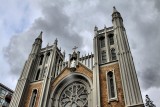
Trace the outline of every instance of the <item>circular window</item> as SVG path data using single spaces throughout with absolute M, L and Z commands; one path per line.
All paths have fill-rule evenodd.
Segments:
M 88 107 L 88 96 L 87 87 L 85 86 L 86 85 L 80 82 L 74 82 L 65 87 L 60 96 L 59 101 L 59 106 L 64 107 Z
M 92 97 L 91 82 L 83 75 L 75 73 L 71 73 L 70 75 L 65 78 L 60 82 L 57 85 L 55 89 L 52 93 L 50 102 L 48 107 L 92 107 L 92 99 L 91 101 Z

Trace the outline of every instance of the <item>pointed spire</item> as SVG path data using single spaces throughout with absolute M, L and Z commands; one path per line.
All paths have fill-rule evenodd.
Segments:
M 106 29 L 106 25 L 104 25 L 104 29 Z
M 48 48 L 49 44 L 49 42 L 47 45 Z
M 97 31 L 98 29 L 99 28 L 95 25 L 94 31 Z
M 42 33 L 44 32 L 41 31 L 39 36 L 37 38 L 41 39 L 42 41 Z
M 61 47 L 59 49 L 61 52 Z
M 65 57 L 65 49 L 63 52 L 63 56 Z
M 118 12 L 116 9 L 115 5 L 113 8 L 113 13 L 116 12 Z
M 58 43 L 57 37 L 54 42 L 55 45 L 59 44 Z

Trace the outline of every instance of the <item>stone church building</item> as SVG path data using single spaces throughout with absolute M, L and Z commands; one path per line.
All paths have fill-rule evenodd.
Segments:
M 89 54 L 84 56 L 80 56 L 80 52 L 76 50 L 76 47 L 74 48 L 73 53 L 69 54 L 69 58 L 68 61 L 65 61 L 65 52 L 61 52 L 61 51 L 58 47 L 58 42 L 56 38 L 53 45 L 49 46 L 48 44 L 45 48 L 42 48 L 42 31 L 40 34 L 35 40 L 33 44 L 32 49 L 22 71 L 21 75 L 19 79 L 9 107 L 144 107 L 138 80 L 127 37 L 125 28 L 123 24 L 123 20 L 120 13 L 119 13 L 114 6 L 112 16 L 112 20 L 113 26 L 109 27 L 105 27 L 99 30 L 96 26 L 94 29 L 93 44 L 93 54 Z

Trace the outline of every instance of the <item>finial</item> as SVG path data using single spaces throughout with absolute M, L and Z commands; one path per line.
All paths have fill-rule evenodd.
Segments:
M 116 8 L 117 7 L 113 6 L 113 13 L 118 11 L 116 9 Z
M 94 31 L 97 31 L 98 29 L 99 28 L 95 25 Z
M 48 48 L 49 44 L 49 42 L 47 45 Z
M 104 25 L 104 29 L 106 29 L 106 25 Z
M 78 47 L 75 46 L 72 48 L 74 52 L 75 52 Z
M 42 41 L 42 33 L 44 32 L 41 31 L 39 36 L 37 38 L 41 39 Z
M 65 56 L 65 49 L 63 52 L 63 56 Z
M 59 44 L 58 43 L 57 37 L 54 42 L 55 45 Z

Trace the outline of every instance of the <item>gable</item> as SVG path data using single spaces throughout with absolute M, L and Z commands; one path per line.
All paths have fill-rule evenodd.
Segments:
M 59 83 L 65 78 L 73 73 L 75 73 L 86 76 L 88 79 L 92 81 L 93 79 L 93 74 L 91 70 L 81 63 L 79 61 L 77 68 L 76 66 L 76 71 L 71 71 L 70 68 L 67 67 L 63 69 L 59 75 L 54 79 L 53 80 L 51 83 L 51 85 L 52 89 L 50 90 L 53 90 L 54 88 L 55 87 L 56 87 L 58 83 Z

